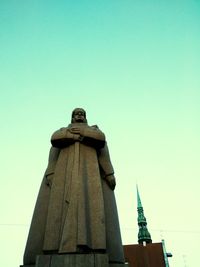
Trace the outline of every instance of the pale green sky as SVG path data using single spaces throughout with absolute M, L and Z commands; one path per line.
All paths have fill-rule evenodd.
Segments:
M 115 0 L 56 1 L 38 0 L 0 0 L 0 54 L 1 92 L 0 103 L 1 125 L 1 158 L 2 170 L 0 203 L 1 213 L 0 225 L 1 253 L 1 265 L 7 267 L 22 265 L 22 257 L 33 209 L 40 184 L 47 162 L 51 134 L 57 129 L 69 123 L 72 109 L 79 106 L 87 110 L 89 124 L 97 124 L 106 134 L 118 184 L 116 192 L 123 242 L 129 244 L 137 242 L 136 183 L 138 183 L 141 197 L 153 241 L 158 243 L 164 237 L 167 249 L 175 256 L 170 261 L 170 267 L 180 267 L 184 266 L 197 267 L 200 236 L 199 194 L 200 182 L 199 160 L 200 156 L 200 127 L 199 123 L 200 109 L 200 2 L 196 0 L 151 1 Z M 14 251 L 12 258 L 9 251 Z

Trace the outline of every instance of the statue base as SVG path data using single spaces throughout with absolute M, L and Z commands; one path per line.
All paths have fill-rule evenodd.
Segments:
M 22 265 L 19 267 L 129 267 L 129 265 L 127 264 L 113 263 L 109 263 L 107 254 L 66 254 L 56 255 L 52 254 L 54 255 L 38 255 L 36 258 L 36 264 L 34 265 Z

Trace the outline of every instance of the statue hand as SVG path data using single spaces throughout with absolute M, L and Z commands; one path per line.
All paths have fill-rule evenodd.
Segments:
M 53 178 L 53 174 L 48 174 L 50 175 L 46 175 L 46 181 L 45 182 L 47 186 L 51 187 Z
M 81 142 L 83 139 L 83 137 L 79 134 L 73 134 L 73 138 L 76 142 L 77 141 Z
M 73 136 L 73 139 L 76 141 L 82 141 L 83 139 L 83 129 L 82 129 L 78 127 L 73 127 L 68 130 Z
M 73 134 L 81 134 L 81 129 L 78 127 L 73 127 L 68 130 Z
M 111 190 L 114 190 L 116 185 L 116 181 L 114 175 L 113 174 L 111 175 L 106 176 L 106 178 L 105 178 Z

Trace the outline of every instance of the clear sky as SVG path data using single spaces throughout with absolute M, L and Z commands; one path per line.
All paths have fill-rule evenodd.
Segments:
M 200 141 L 200 74 L 200 0 L 194 0 L 83 0 L 72 1 L 68 0 L 0 0 L 0 77 L 1 94 L 0 99 L 1 133 L 0 226 L 1 254 L 0 265 L 6 267 L 20 266 L 23 254 L 32 214 L 39 188 L 47 163 L 51 133 L 70 122 L 71 112 L 76 106 L 86 108 L 89 125 L 96 124 L 106 134 L 117 181 L 116 193 L 123 243 L 128 244 L 137 243 L 136 183 L 138 183 L 142 202 L 153 242 L 165 241 L 167 250 L 173 254 L 170 263 L 170 267 L 196 267 L 199 261 L 200 219 L 199 207 L 200 203 Z

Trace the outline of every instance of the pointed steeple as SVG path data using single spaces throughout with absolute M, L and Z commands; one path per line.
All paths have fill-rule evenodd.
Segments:
M 147 228 L 147 223 L 146 218 L 145 218 L 143 209 L 139 193 L 138 186 L 137 187 L 137 203 L 138 219 L 137 218 L 139 228 L 138 237 L 138 243 L 141 244 L 152 243 L 151 236 Z

